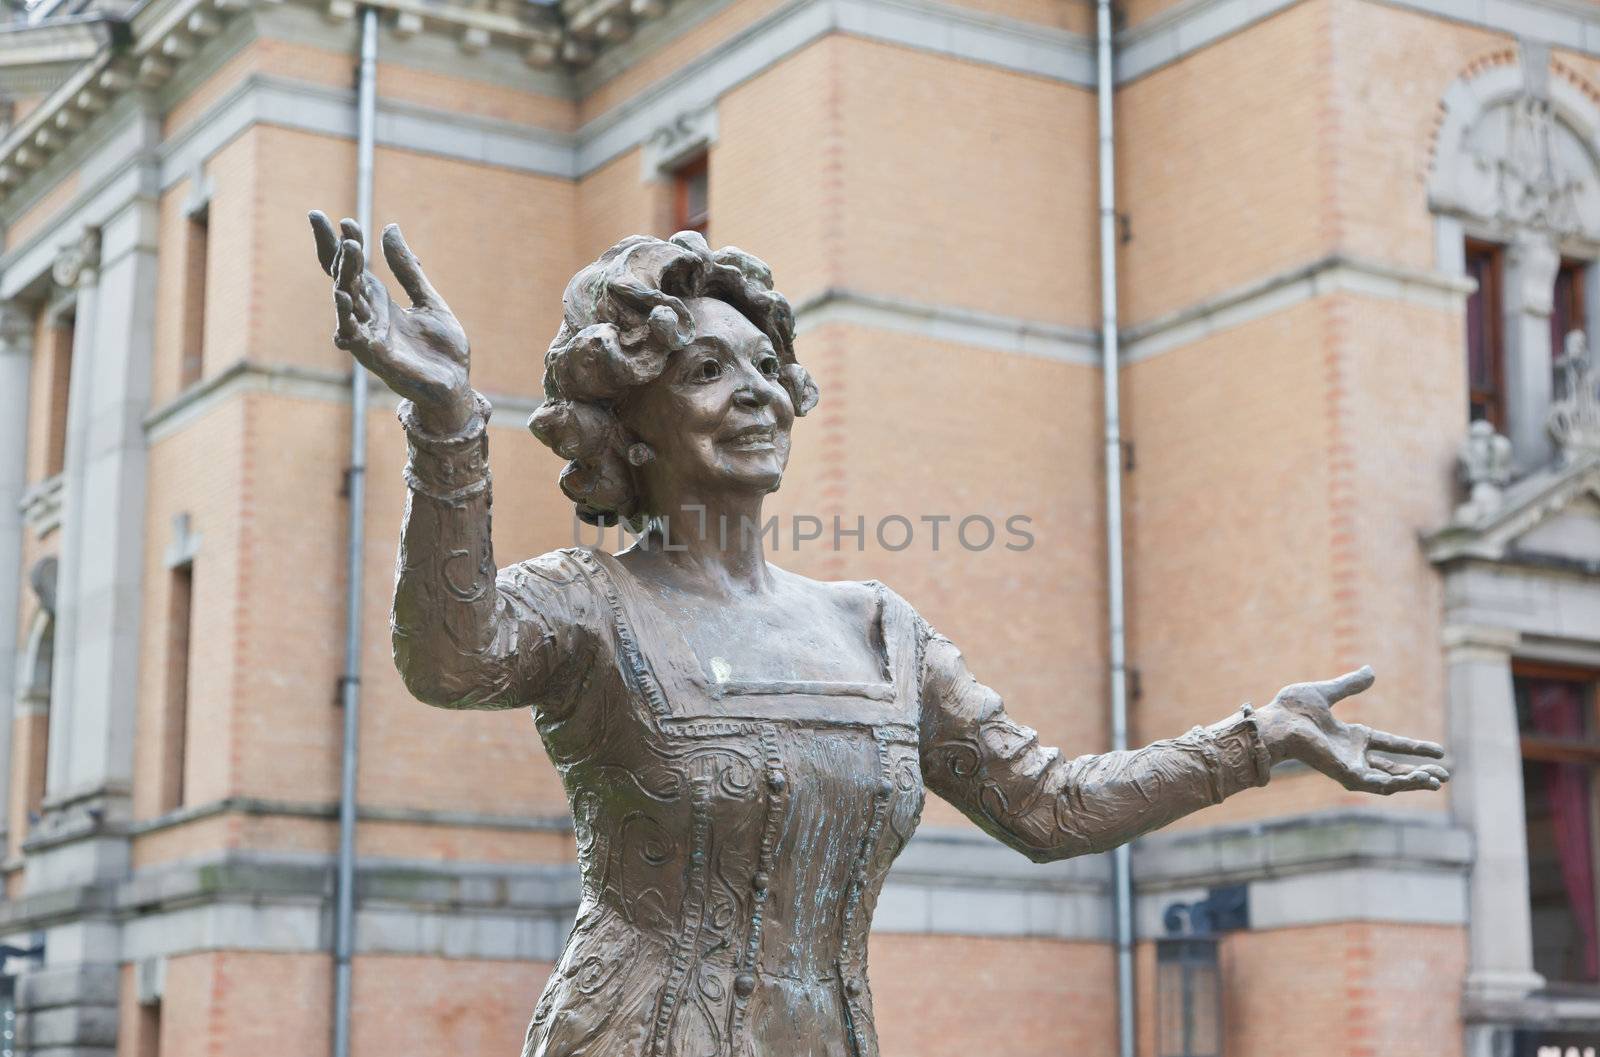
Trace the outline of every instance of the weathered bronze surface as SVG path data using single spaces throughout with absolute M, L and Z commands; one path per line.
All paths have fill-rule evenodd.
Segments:
M 412 303 L 400 308 L 367 270 L 361 229 L 311 214 L 319 256 L 334 283 L 338 343 L 399 393 L 411 454 L 392 623 L 397 667 L 418 699 L 443 708 L 532 708 L 546 749 L 562 775 L 574 818 L 583 889 L 577 923 L 528 1027 L 524 1057 L 733 1057 L 873 1057 L 877 1050 L 866 964 L 868 926 L 887 870 L 916 827 L 926 788 L 949 800 L 991 835 L 1038 862 L 1105 850 L 1267 779 L 1273 763 L 1298 758 L 1355 790 L 1439 789 L 1443 767 L 1395 763 L 1368 750 L 1441 758 L 1441 747 L 1337 721 L 1329 706 L 1372 684 L 1371 670 L 1283 689 L 1271 703 L 1136 751 L 1065 758 L 1008 717 L 998 696 L 972 678 L 958 650 L 881 583 L 817 583 L 771 566 L 762 552 L 760 504 L 782 479 L 793 420 L 816 404 L 818 390 L 793 355 L 793 316 L 762 262 L 733 248 L 711 252 L 699 234 L 626 238 L 568 284 L 563 323 L 545 359 L 545 400 L 529 427 L 569 462 L 560 483 L 586 522 L 656 528 L 622 555 L 574 547 L 498 569 L 491 548 L 485 400 L 469 389 L 467 337 L 392 224 L 382 235 L 387 262 Z

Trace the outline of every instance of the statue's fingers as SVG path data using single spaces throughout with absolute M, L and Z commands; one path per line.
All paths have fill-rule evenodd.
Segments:
M 319 260 L 324 271 L 332 277 L 335 273 L 335 263 L 339 246 L 339 238 L 330 219 L 319 210 L 312 210 L 309 214 L 309 220 L 313 233 Z
M 1449 772 L 1442 766 L 1435 764 L 1412 765 L 1374 756 L 1367 760 L 1371 766 L 1392 775 L 1404 777 L 1414 775 L 1421 775 L 1430 777 L 1441 783 L 1449 781 Z
M 1345 674 L 1334 679 L 1312 683 L 1311 686 L 1319 692 L 1330 705 L 1350 696 L 1361 692 L 1371 687 L 1375 680 L 1375 674 L 1369 665 Z
M 443 308 L 444 303 L 425 275 L 417 258 L 406 243 L 398 225 L 391 223 L 385 227 L 382 236 L 382 246 L 388 265 L 415 307 Z
M 1442 745 L 1433 742 L 1413 739 L 1378 730 L 1372 730 L 1369 736 L 1369 747 L 1385 752 L 1434 758 L 1443 758 L 1445 751 Z
M 364 232 L 359 223 L 348 217 L 340 220 L 340 228 L 343 239 L 355 241 L 360 246 L 365 246 Z
M 1350 788 L 1382 795 L 1390 795 L 1398 792 L 1416 790 L 1437 790 L 1441 784 L 1440 779 L 1419 769 L 1403 774 L 1393 774 L 1374 768 L 1353 775 L 1353 782 L 1346 783 Z
M 338 286 L 353 296 L 359 293 L 359 280 L 364 267 L 363 253 L 360 243 L 351 239 L 345 239 L 340 245 L 338 273 L 336 279 Z
M 351 349 L 358 332 L 353 310 L 353 302 L 350 294 L 340 288 L 333 291 L 336 310 L 337 324 L 334 340 L 335 345 L 342 349 Z

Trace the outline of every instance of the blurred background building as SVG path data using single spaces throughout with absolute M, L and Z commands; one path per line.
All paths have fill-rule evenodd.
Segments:
M 1600 5 L 1584 0 L 1128 0 L 1118 5 L 1116 100 L 1128 628 L 1134 742 L 1175 735 L 1296 680 L 1374 664 L 1377 689 L 1341 706 L 1349 719 L 1448 743 L 1457 777 L 1444 793 L 1370 798 L 1296 769 L 1135 846 L 1139 1052 L 1146 1057 L 1563 1057 L 1600 1043 L 1595 767 L 1600 766 L 1600 378 L 1581 345 L 1600 303 Z M 329 1054 L 350 382 L 304 213 L 356 209 L 355 0 L 42 0 L 0 28 L 0 686 L 16 688 L 0 737 L 7 1046 L 48 1057 L 254 1057 Z M 374 219 L 398 221 L 474 339 L 474 382 L 494 400 L 498 556 L 506 562 L 575 542 L 556 459 L 524 431 L 567 277 L 622 235 L 694 228 L 763 256 L 799 312 L 802 356 L 823 388 L 775 505 L 789 526 L 775 561 L 819 578 L 883 578 L 964 648 L 975 670 L 1050 742 L 1078 754 L 1109 745 L 1093 8 L 1079 0 L 380 0 Z M 403 440 L 380 386 L 370 427 L 353 1053 L 512 1055 L 573 914 L 577 890 L 564 798 L 527 715 L 436 713 L 410 700 L 390 666 L 386 611 L 402 500 Z M 880 907 L 871 960 L 887 1057 L 1115 1054 L 1117 1000 L 1107 861 L 1032 866 L 933 802 Z M 977 518 L 1030 517 L 1031 548 L 985 545 Z M 1173 925 L 1201 933 L 1186 946 L 1159 942 Z

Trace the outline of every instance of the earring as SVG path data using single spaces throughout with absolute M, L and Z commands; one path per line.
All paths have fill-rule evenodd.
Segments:
M 640 467 L 653 460 L 655 452 L 646 444 L 641 442 L 630 445 L 627 451 L 627 460 L 633 467 Z

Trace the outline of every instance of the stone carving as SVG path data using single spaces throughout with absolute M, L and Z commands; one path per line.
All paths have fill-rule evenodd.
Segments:
M 98 228 L 87 228 L 76 241 L 65 246 L 60 250 L 52 266 L 52 278 L 57 285 L 69 289 L 77 287 L 86 275 L 98 268 L 100 257 L 100 233 Z
M 819 584 L 769 565 L 762 550 L 761 506 L 783 477 L 794 421 L 816 405 L 819 390 L 795 357 L 793 315 L 762 261 L 731 247 L 713 252 L 699 234 L 626 238 L 576 275 L 566 289 L 563 322 L 545 358 L 545 400 L 529 427 L 568 462 L 559 483 L 588 523 L 628 523 L 643 539 L 619 555 L 577 547 L 499 568 L 490 543 L 487 402 L 468 386 L 468 339 L 393 224 L 383 234 L 383 251 L 411 304 L 399 306 L 366 268 L 363 231 L 311 214 L 320 263 L 334 279 L 336 341 L 398 392 L 411 455 L 392 623 L 396 664 L 413 695 L 443 709 L 531 707 L 543 743 L 562 777 L 574 820 L 582 893 L 577 922 L 526 1032 L 524 1057 L 603 1053 L 609 1057 L 877 1057 L 865 958 L 870 920 L 890 864 L 913 834 L 927 789 L 952 802 L 994 837 L 1038 861 L 1106 850 L 1247 787 L 1266 784 L 1273 763 L 1297 758 L 1357 791 L 1440 789 L 1443 766 L 1395 762 L 1380 752 L 1441 758 L 1442 747 L 1338 721 L 1330 706 L 1372 685 L 1371 669 L 1285 688 L 1267 705 L 1138 750 L 1066 758 L 1008 716 L 999 696 L 973 679 L 961 654 L 902 598 L 878 582 Z
M 1564 377 L 1564 394 L 1553 402 L 1547 420 L 1547 430 L 1563 456 L 1568 459 L 1580 453 L 1600 453 L 1600 370 L 1592 363 L 1585 333 L 1575 330 L 1566 335 L 1563 355 L 1557 364 Z
M 1457 455 L 1458 476 L 1469 492 L 1469 498 L 1456 510 L 1455 519 L 1458 523 L 1472 523 L 1499 510 L 1503 501 L 1503 488 L 1510 483 L 1513 470 L 1512 447 L 1509 439 L 1497 433 L 1490 422 L 1479 419 L 1472 422 Z
M 1452 92 L 1442 130 L 1439 151 L 1429 182 L 1430 204 L 1438 211 L 1471 217 L 1507 234 L 1532 230 L 1559 238 L 1600 236 L 1600 182 L 1586 138 L 1563 119 L 1553 99 L 1526 84 L 1505 96 L 1486 86 Z
M 1508 126 L 1503 153 L 1479 155 L 1480 164 L 1493 171 L 1497 196 L 1497 218 L 1513 226 L 1535 228 L 1560 234 L 1575 234 L 1580 230 L 1579 199 L 1584 190 L 1584 180 L 1568 171 L 1558 159 L 1554 147 L 1555 126 L 1550 101 L 1528 94 L 1521 95 L 1508 106 Z

